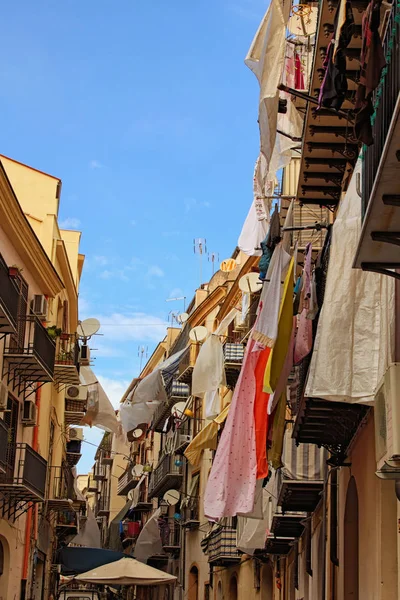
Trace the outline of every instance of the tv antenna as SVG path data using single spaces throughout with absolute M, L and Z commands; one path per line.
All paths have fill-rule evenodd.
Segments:
M 140 357 L 140 374 L 142 370 L 143 357 L 144 359 L 144 356 L 147 360 L 148 354 L 148 347 L 140 346 L 138 348 L 138 357 Z
M 180 296 L 182 297 L 170 298 L 166 299 L 166 302 L 180 301 L 183 300 L 183 311 L 185 311 L 186 307 L 186 296 Z
M 215 263 L 218 262 L 219 262 L 219 254 L 214 252 L 210 252 L 209 254 L 208 252 L 208 259 L 212 264 L 212 273 L 214 276 L 215 270 Z
M 199 255 L 200 271 L 200 286 L 202 283 L 202 262 L 203 256 L 207 251 L 206 243 L 206 239 L 204 238 L 195 238 L 194 241 L 194 253 L 198 255 Z

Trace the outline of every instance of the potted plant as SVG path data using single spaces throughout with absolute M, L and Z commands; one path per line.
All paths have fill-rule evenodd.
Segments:
M 60 336 L 60 339 L 63 341 L 68 341 L 70 336 L 68 333 L 62 332 Z
M 9 276 L 9 277 L 14 279 L 23 271 L 17 265 L 13 265 L 8 268 Z
M 48 334 L 51 339 L 56 340 L 57 337 L 61 337 L 60 336 L 62 332 L 61 328 L 57 328 L 57 326 L 53 325 L 46 328 Z

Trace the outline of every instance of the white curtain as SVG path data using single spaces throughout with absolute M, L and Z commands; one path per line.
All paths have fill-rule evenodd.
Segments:
M 333 226 L 329 265 L 326 284 L 324 302 L 319 321 L 306 391 L 306 396 L 322 398 L 327 400 L 354 403 L 373 403 L 375 389 L 389 364 L 394 359 L 394 282 L 393 278 L 352 268 L 361 230 L 361 200 L 357 193 L 356 186 L 357 173 L 361 173 L 361 160 L 356 166 L 348 191 L 340 204 L 336 220 Z

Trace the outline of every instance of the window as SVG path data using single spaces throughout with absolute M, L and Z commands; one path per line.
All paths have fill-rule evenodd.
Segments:
M 207 582 L 204 586 L 204 600 L 210 600 L 210 584 L 208 583 Z
M 202 428 L 202 399 L 200 398 L 196 398 L 194 399 L 193 410 L 194 414 L 193 427 L 193 436 L 195 436 L 199 433 Z

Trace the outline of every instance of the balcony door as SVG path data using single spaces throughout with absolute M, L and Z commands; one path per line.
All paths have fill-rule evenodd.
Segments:
M 7 479 L 12 479 L 14 476 L 14 471 L 16 452 L 16 447 L 18 427 L 19 407 L 19 403 L 10 393 L 8 396 L 7 411 L 4 415 L 4 421 L 8 431 L 8 443 L 6 461 L 6 475 Z
M 344 543 L 344 600 L 359 600 L 359 518 L 358 495 L 355 478 L 351 477 L 348 485 L 345 508 L 344 525 L 344 533 L 343 537 Z
M 27 314 L 28 296 L 28 285 L 19 273 L 15 280 L 15 284 L 19 292 L 18 310 L 17 333 L 10 338 L 10 346 L 21 351 L 25 348 L 25 339 L 26 323 L 25 318 Z

